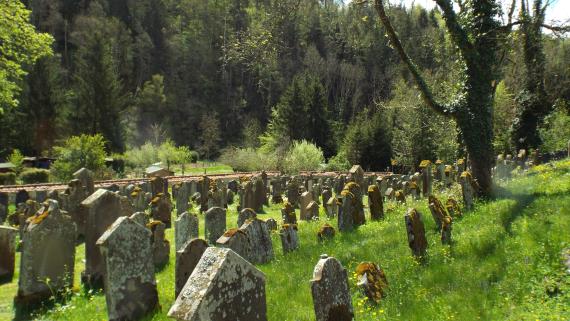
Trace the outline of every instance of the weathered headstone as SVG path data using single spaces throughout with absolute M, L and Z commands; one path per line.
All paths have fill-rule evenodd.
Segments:
M 327 216 L 327 217 L 332 218 L 336 217 L 338 210 L 339 198 L 338 200 L 335 196 L 331 196 L 325 204 L 325 212 Z
M 388 283 L 384 271 L 376 264 L 372 262 L 363 262 L 358 265 L 356 269 L 356 276 L 358 279 L 357 286 L 360 288 L 364 295 L 374 302 L 378 303 L 386 295 L 385 291 L 388 285 Z
M 381 196 L 380 191 L 377 185 L 370 185 L 368 188 L 368 204 L 370 211 L 371 220 L 379 220 L 384 218 L 383 203 L 382 194 Z
M 175 280 L 175 297 L 178 297 L 184 286 L 204 253 L 208 247 L 208 243 L 202 239 L 195 238 L 185 243 L 176 253 Z
M 452 243 L 452 223 L 453 219 L 449 216 L 445 216 L 442 221 L 441 237 L 441 241 L 443 245 L 447 245 Z
M 150 191 L 152 195 L 153 198 L 157 196 L 159 193 L 166 194 L 168 193 L 168 183 L 166 179 L 158 176 L 154 176 L 153 178 L 152 176 L 149 182 L 150 186 Z
M 278 227 L 278 224 L 276 220 L 272 218 L 270 218 L 265 221 L 265 222 L 270 232 L 271 231 L 276 231 Z
M 237 226 L 240 227 L 244 224 L 246 220 L 256 218 L 257 216 L 256 212 L 253 209 L 249 208 L 245 208 L 241 210 L 238 215 Z
M 64 193 L 60 195 L 61 201 L 61 208 L 65 210 L 75 223 L 77 228 L 78 238 L 85 237 L 85 226 L 87 217 L 87 213 L 85 212 L 81 206 L 81 202 L 87 198 L 90 194 L 87 187 L 83 185 L 83 182 L 78 179 L 72 179 L 68 184 L 68 186 Z
M 307 207 L 306 208 L 307 216 L 308 220 L 318 220 L 319 218 L 319 204 L 315 201 L 311 201 Z
M 432 178 L 431 161 L 427 160 L 423 160 L 420 164 L 419 166 L 421 170 L 422 180 L 422 188 L 423 186 L 422 192 L 422 196 L 426 197 L 432 194 Z
M 85 270 L 82 274 L 82 282 L 91 287 L 97 288 L 102 286 L 103 278 L 103 271 L 104 267 L 99 249 L 94 245 L 101 236 L 116 220 L 122 213 L 121 196 L 105 189 L 99 189 L 81 203 L 82 211 L 86 212 L 85 245 Z
M 283 224 L 279 234 L 280 236 L 283 252 L 285 254 L 294 250 L 299 247 L 299 243 L 297 231 L 297 224 Z
M 16 235 L 18 234 L 18 230 L 14 228 L 0 225 L 0 284 L 6 282 L 11 282 L 12 278 L 14 274 L 15 263 Z
M 421 215 L 416 209 L 410 208 L 407 212 L 405 216 L 405 220 L 408 239 L 408 244 L 412 252 L 415 257 L 424 257 L 426 253 L 427 245 L 427 241 L 425 235 L 424 223 L 423 223 Z
M 441 231 L 442 225 L 442 223 L 444 219 L 448 215 L 440 200 L 433 195 L 428 196 L 429 208 L 435 223 L 437 231 Z
M 190 190 L 189 186 L 186 182 L 182 182 L 178 187 L 176 193 L 176 211 L 177 215 L 179 215 L 185 212 L 189 209 L 189 204 Z
M 92 195 L 95 191 L 93 173 L 89 170 L 85 168 L 81 168 L 73 174 L 73 177 L 81 182 L 81 186 L 85 188 L 87 192 L 87 195 Z
M 267 197 L 266 188 L 261 177 L 257 176 L 253 179 L 254 183 L 255 205 L 253 208 L 257 213 L 259 213 L 263 212 L 263 205 L 268 203 Z
M 287 200 L 294 208 L 298 208 L 299 204 L 299 196 L 300 198 L 299 190 L 300 186 L 298 181 L 297 178 L 293 177 L 289 182 L 286 187 L 287 188 L 286 192 Z
M 331 190 L 326 188 L 324 189 L 323 190 L 321 194 L 322 202 L 322 203 L 326 210 L 326 205 L 329 200 L 333 195 Z
M 213 207 L 205 213 L 205 237 L 207 241 L 211 244 L 215 244 L 218 238 L 223 235 L 226 230 L 226 210 L 222 208 L 217 207 Z
M 342 211 L 339 211 L 338 218 L 338 227 L 341 232 L 352 230 L 354 227 L 362 225 L 365 223 L 364 211 L 362 202 L 360 186 L 354 182 L 350 182 L 345 185 L 345 187 L 341 193 L 342 199 Z
M 446 207 L 447 211 L 451 217 L 460 217 L 462 216 L 462 212 L 456 200 L 452 198 L 449 198 L 446 203 Z
M 152 233 L 151 244 L 153 260 L 155 267 L 159 268 L 167 264 L 169 260 L 170 246 L 169 241 L 165 239 L 165 231 L 166 227 L 164 223 L 160 221 L 151 221 L 147 226 Z
M 274 254 L 272 242 L 269 230 L 266 224 L 261 220 L 255 218 L 246 221 L 240 228 L 240 230 L 244 231 L 249 238 L 250 244 L 250 262 L 255 264 L 259 263 L 262 264 L 270 262 L 274 258 Z
M 271 180 L 270 186 L 271 184 L 271 189 L 272 203 L 274 204 L 278 204 L 283 202 L 282 193 L 283 195 L 283 186 L 281 180 L 279 178 Z
M 186 283 L 182 291 L 169 311 L 168 316 L 179 321 L 229 320 L 267 321 L 267 313 L 265 287 L 265 277 L 263 273 L 230 249 L 209 247 L 205 252 Z
M 229 248 L 242 257 L 250 262 L 254 263 L 252 256 L 252 244 L 250 241 L 249 237 L 243 230 L 236 228 L 232 228 L 224 233 L 215 243 L 220 247 Z
M 151 215 L 154 220 L 162 221 L 166 225 L 167 229 L 171 227 L 171 219 L 172 205 L 169 194 L 157 193 L 153 198 L 151 202 Z
M 319 242 L 321 242 L 334 238 L 336 232 L 334 228 L 334 227 L 327 223 L 321 227 L 317 233 L 317 238 Z
M 308 192 L 304 192 L 300 197 L 299 205 L 300 209 L 300 219 L 303 220 L 310 220 L 312 219 L 311 214 L 313 213 L 309 213 L 308 208 L 309 204 L 313 201 L 312 197 L 312 193 Z
M 354 313 L 349 289 L 347 271 L 337 259 L 323 254 L 314 269 L 313 278 L 311 281 L 311 290 L 316 318 L 316 321 L 352 321 L 354 317 Z
M 287 201 L 286 201 L 283 206 L 281 210 L 283 222 L 285 224 L 297 224 L 297 220 L 295 210 L 293 205 Z
M 139 224 L 143 226 L 147 226 L 148 223 L 149 225 L 149 218 L 147 214 L 143 212 L 137 212 L 135 213 L 134 213 L 130 216 L 131 220 L 132 220 Z
M 406 195 L 404 191 L 403 190 L 399 190 L 395 192 L 395 197 L 396 201 L 402 204 L 405 204 L 406 202 Z
M 478 187 L 472 176 L 470 172 L 464 171 L 461 175 L 460 179 L 460 183 L 462 188 L 462 193 L 464 205 L 467 210 L 471 210 L 473 208 L 473 204 L 475 195 L 475 193 L 478 189 Z
M 353 165 L 351 169 L 349 171 L 349 180 L 356 183 L 360 187 L 367 186 L 367 183 L 365 186 L 364 181 L 364 172 L 363 168 L 359 165 Z M 361 193 L 366 192 L 363 190 L 361 190 Z
M 102 254 L 104 265 L 104 284 L 108 315 L 109 320 L 135 320 L 140 319 L 154 310 L 159 306 L 151 244 L 151 231 L 127 217 L 119 217 L 111 226 L 98 240 L 97 244 Z
M 76 228 L 71 218 L 60 211 L 57 201 L 48 200 L 34 216 L 30 217 L 23 233 L 18 287 L 18 291 L 15 303 L 22 306 L 35 305 L 73 286 L 73 282 L 75 255 L 75 244 Z
M 8 210 L 9 198 L 7 193 L 1 192 L 0 193 L 0 225 L 4 223 L 6 221 L 8 214 Z
M 186 212 L 183 212 L 178 218 L 175 222 L 175 241 L 176 251 L 180 250 L 185 243 L 194 238 L 198 238 L 199 232 L 199 220 L 197 215 Z

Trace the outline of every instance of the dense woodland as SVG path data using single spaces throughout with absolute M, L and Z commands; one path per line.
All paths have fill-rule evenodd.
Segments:
M 6 157 L 16 148 L 26 155 L 53 155 L 55 146 L 72 135 L 101 133 L 105 140 L 106 152 L 119 154 L 138 148 L 147 142 L 158 145 L 170 138 L 174 144 L 198 151 L 202 159 L 235 158 L 242 152 L 273 154 L 276 159 L 296 141 L 306 140 L 319 147 L 333 169 L 360 162 L 366 169 L 384 170 L 393 158 L 401 164 L 415 165 L 422 159 L 441 159 L 450 162 L 465 155 L 464 138 L 454 119 L 437 112 L 421 99 L 413 75 L 392 47 L 372 2 L 344 4 L 331 0 L 136 0 L 28 0 L 22 2 L 31 12 L 30 21 L 39 31 L 53 36 L 52 53 L 24 66 L 27 74 L 16 82 L 19 88 L 13 104 L 3 104 L 0 119 L 0 157 Z M 494 153 L 511 152 L 519 148 L 562 149 L 568 136 L 570 101 L 570 41 L 558 27 L 543 28 L 546 3 L 536 0 L 503 12 L 497 5 L 489 18 L 497 24 L 492 59 L 496 67 L 492 76 Z M 412 59 L 436 98 L 446 102 L 462 91 L 462 55 L 445 25 L 442 11 L 390 4 L 386 10 L 406 52 Z M 458 18 L 468 22 L 470 11 L 462 8 Z

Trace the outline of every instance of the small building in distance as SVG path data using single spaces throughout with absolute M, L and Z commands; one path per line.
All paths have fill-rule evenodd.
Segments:
M 6 163 L 0 163 L 0 173 L 3 173 L 14 172 L 15 168 L 15 165 L 9 162 L 4 162 Z
M 145 176 L 148 177 L 156 177 L 156 176 L 160 177 L 173 176 L 174 172 L 168 170 L 156 164 L 153 164 L 145 169 Z

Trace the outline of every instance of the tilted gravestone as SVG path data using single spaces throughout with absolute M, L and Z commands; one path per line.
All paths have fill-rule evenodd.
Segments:
M 362 290 L 363 294 L 371 300 L 377 303 L 384 297 L 387 296 L 385 292 L 388 284 L 384 271 L 376 264 L 371 262 L 361 262 L 357 267 L 355 272 L 357 279 L 357 286 Z
M 217 207 L 213 207 L 205 213 L 205 237 L 209 244 L 215 244 L 218 238 L 223 235 L 226 230 L 226 210 L 222 208 Z
M 292 251 L 296 250 L 299 246 L 299 242 L 297 230 L 297 224 L 283 224 L 281 230 L 279 234 L 281 241 L 283 252 L 285 254 Z
M 102 286 L 103 276 L 103 269 L 104 267 L 99 249 L 95 245 L 97 241 L 101 236 L 122 214 L 121 196 L 105 189 L 99 189 L 81 203 L 82 211 L 85 211 L 86 215 L 85 242 L 85 270 L 82 274 L 82 282 L 93 288 L 98 288 Z
M 178 297 L 184 286 L 204 253 L 208 247 L 208 243 L 204 239 L 195 238 L 185 243 L 176 253 L 175 278 L 175 297 Z
M 137 186 L 133 190 L 130 194 L 130 198 L 132 201 L 135 211 L 139 212 L 143 212 L 147 209 L 149 204 L 148 205 L 146 194 L 141 187 Z
M 425 198 L 426 197 L 432 194 L 432 184 L 433 180 L 432 173 L 432 165 L 431 161 L 427 160 L 423 160 L 420 164 L 419 166 L 421 170 L 422 188 L 422 194 Z
M 223 320 L 236 320 L 263 321 L 267 320 L 267 312 L 265 288 L 265 277 L 263 273 L 230 249 L 209 247 L 205 252 L 186 283 L 182 291 L 169 311 L 168 316 L 180 321 Z
M 311 290 L 316 319 L 316 321 L 328 321 L 332 320 L 345 321 L 351 321 L 354 317 L 354 313 L 349 289 L 347 271 L 337 259 L 323 254 L 314 269 L 313 278 L 311 281 Z
M 407 212 L 405 216 L 405 220 L 408 239 L 408 244 L 411 250 L 413 255 L 420 258 L 425 256 L 427 247 L 427 241 L 425 235 L 424 223 L 423 223 L 421 215 L 416 209 L 410 208 Z
M 441 231 L 443 219 L 448 216 L 448 214 L 440 201 L 434 195 L 430 195 L 428 198 L 430 211 L 435 223 L 437 231 Z
M 383 203 L 383 199 L 379 189 L 377 185 L 370 185 L 368 188 L 368 204 L 370 211 L 370 215 L 372 220 L 377 220 L 384 219 Z
M 237 228 L 232 228 L 224 233 L 217 241 L 216 243 L 219 247 L 228 248 L 232 250 L 241 256 L 248 261 L 253 263 L 252 258 L 251 248 L 252 244 L 250 241 L 249 236 L 243 231 Z
M 22 237 L 22 243 L 18 292 L 15 300 L 15 304 L 24 306 L 37 304 L 73 286 L 73 282 L 75 255 L 75 246 L 76 228 L 71 218 L 60 211 L 58 202 L 53 200 L 47 200 L 34 216 L 30 217 Z
M 0 284 L 4 282 L 11 282 L 12 278 L 14 274 L 15 263 L 16 235 L 18 234 L 18 230 L 14 228 L 6 226 L 0 226 Z
M 180 250 L 185 243 L 194 238 L 198 238 L 199 232 L 199 220 L 197 215 L 186 212 L 183 212 L 178 218 L 175 222 L 175 241 L 176 251 Z
M 307 208 L 309 205 L 313 200 L 313 198 L 312 193 L 308 192 L 304 192 L 300 197 L 299 203 L 300 211 L 300 219 L 303 220 L 311 220 L 311 212 L 310 214 Z
M 165 239 L 165 231 L 166 227 L 165 224 L 160 221 L 153 221 L 146 226 L 151 230 L 152 234 L 151 243 L 152 250 L 153 260 L 155 267 L 159 268 L 167 264 L 169 260 L 170 249 L 170 245 L 169 241 Z
M 237 226 L 240 227 L 244 224 L 246 220 L 256 218 L 257 216 L 256 212 L 251 208 L 244 208 L 239 212 L 237 222 Z
M 327 188 L 323 190 L 321 194 L 322 201 L 323 207 L 324 205 L 325 209 L 328 201 L 332 196 L 332 191 L 329 189 Z
M 151 215 L 154 220 L 162 221 L 166 225 L 167 229 L 171 227 L 171 220 L 172 204 L 168 193 L 157 193 L 153 198 L 151 202 Z
M 255 264 L 259 263 L 262 264 L 270 262 L 274 258 L 274 254 L 272 242 L 269 230 L 266 224 L 261 220 L 255 218 L 247 221 L 240 227 L 240 230 L 244 231 L 249 238 L 250 244 L 250 262 Z
M 154 310 L 159 306 L 152 254 L 151 243 L 151 231 L 127 217 L 119 217 L 111 226 L 98 240 L 96 244 L 101 252 L 104 264 L 104 284 L 108 315 L 109 320 L 135 320 L 140 319 Z

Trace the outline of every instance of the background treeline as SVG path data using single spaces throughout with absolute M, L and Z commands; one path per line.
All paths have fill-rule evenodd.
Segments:
M 202 159 L 221 158 L 244 170 L 262 167 L 282 168 L 295 153 L 327 159 L 331 168 L 343 168 L 352 163 L 361 163 L 366 169 L 384 170 L 394 158 L 401 164 L 416 164 L 423 159 L 443 159 L 449 162 L 463 155 L 461 136 L 453 120 L 437 115 L 422 102 L 408 71 L 388 44 L 384 29 L 371 5 L 343 5 L 331 0 L 28 0 L 23 2 L 31 11 L 31 21 L 38 30 L 53 35 L 54 55 L 42 58 L 28 70 L 16 108 L 6 108 L 0 119 L 0 157 L 6 157 L 16 148 L 26 155 L 52 155 L 54 146 L 72 136 L 83 134 L 103 136 L 107 153 L 141 154 L 145 144 L 182 146 L 197 151 Z M 569 135 L 570 67 L 570 40 L 547 35 L 539 39 L 542 56 L 532 62 L 542 66 L 537 80 L 526 70 L 524 31 L 521 27 L 510 34 L 504 53 L 504 79 L 497 87 L 495 99 L 495 152 L 512 152 L 521 140 L 521 113 L 534 96 L 528 78 L 541 82 L 545 91 L 539 96 L 551 115 L 541 122 L 540 146 L 551 150 L 560 149 Z M 407 51 L 439 94 L 446 95 L 458 91 L 459 64 L 456 50 L 450 43 L 439 12 L 395 5 L 388 8 L 392 21 Z M 312 150 L 310 145 L 316 145 L 321 152 Z

